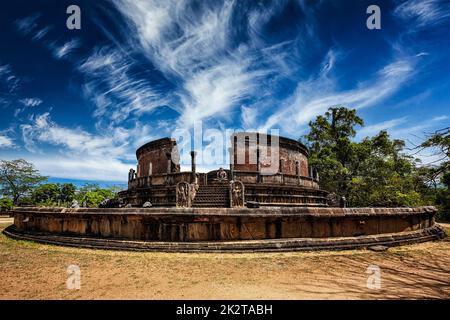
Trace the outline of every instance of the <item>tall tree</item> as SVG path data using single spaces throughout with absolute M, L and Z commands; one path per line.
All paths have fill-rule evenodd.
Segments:
M 414 164 L 414 158 L 403 153 L 405 144 L 403 140 L 391 139 L 386 131 L 381 131 L 373 137 L 364 139 L 359 143 L 353 143 L 353 156 L 349 170 L 351 178 L 349 197 L 349 202 L 354 206 L 412 206 L 422 204 L 421 194 L 417 191 L 420 184 L 417 184 L 417 170 Z
M 364 139 L 360 142 L 352 141 L 356 134 L 355 127 L 363 125 L 363 120 L 357 116 L 356 111 L 341 107 L 337 108 L 331 108 L 322 116 L 318 116 L 315 121 L 310 122 L 311 129 L 309 134 L 305 136 L 311 152 L 310 163 L 321 171 L 321 184 L 322 188 L 338 195 L 346 197 L 350 206 L 411 206 L 423 204 L 424 200 L 419 190 L 423 185 L 423 181 L 418 178 L 417 170 L 412 157 L 403 153 L 405 145 L 404 141 L 390 138 L 386 131 L 381 131 L 373 137 Z
M 439 209 L 439 218 L 446 220 L 450 220 L 450 126 L 436 131 L 418 147 L 420 151 L 426 148 L 431 148 L 435 151 L 435 155 L 439 158 L 425 168 L 423 168 L 424 176 L 428 186 L 432 185 L 433 189 L 432 195 L 435 199 L 435 202 Z
M 15 205 L 18 204 L 20 198 L 30 193 L 31 190 L 38 184 L 47 179 L 47 177 L 41 176 L 32 164 L 22 159 L 8 161 L 0 159 L 0 190 L 3 195 L 11 197 Z
M 351 139 L 355 136 L 356 132 L 355 127 L 364 125 L 363 120 L 356 115 L 356 110 L 350 110 L 344 107 L 335 107 L 329 108 L 326 113 L 317 117 L 316 120 L 309 123 L 310 129 L 310 133 L 305 137 L 310 148 L 311 153 L 310 164 L 318 169 L 321 173 L 321 183 L 324 189 L 329 190 L 343 196 L 348 196 L 350 179 L 349 172 L 349 168 L 353 151 Z
M 70 183 L 65 183 L 60 186 L 60 192 L 59 196 L 61 201 L 64 202 L 69 202 L 73 200 L 75 196 L 76 188 L 74 184 Z
M 419 152 L 426 148 L 432 148 L 436 151 L 435 154 L 439 158 L 432 163 L 431 170 L 432 178 L 440 177 L 444 175 L 450 171 L 450 127 L 449 127 L 438 130 L 434 133 L 419 146 Z
M 32 194 L 31 196 L 33 201 L 36 203 L 44 203 L 48 205 L 56 203 L 59 199 L 60 195 L 60 188 L 58 184 L 52 183 L 48 183 L 44 184 L 41 184 L 37 186 L 33 189 Z

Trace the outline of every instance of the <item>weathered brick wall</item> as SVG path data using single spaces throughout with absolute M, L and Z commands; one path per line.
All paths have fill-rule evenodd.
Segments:
M 144 177 L 150 175 L 150 163 L 151 165 L 152 174 L 163 174 L 168 173 L 168 162 L 174 154 L 178 152 L 175 147 L 177 143 L 169 138 L 163 138 L 149 143 L 139 148 L 136 153 L 139 167 L 138 173 L 138 177 Z M 180 166 L 171 161 L 171 172 L 180 172 Z
M 258 239 L 352 237 L 412 231 L 429 228 L 434 225 L 434 216 L 437 210 L 433 207 L 397 208 L 298 208 L 227 209 L 223 208 L 191 209 L 160 208 L 140 209 L 91 209 L 87 208 L 73 209 L 51 208 L 14 208 L 14 225 L 19 232 L 40 232 L 65 235 L 87 236 L 139 240 L 180 241 L 241 240 Z
M 296 141 L 287 138 L 279 137 L 279 158 L 272 157 L 272 144 L 276 144 L 270 140 L 273 140 L 265 135 L 253 133 L 247 133 L 237 133 L 232 136 L 232 150 L 233 154 L 232 159 L 234 166 L 234 170 L 243 171 L 257 171 L 257 147 L 259 142 L 261 168 L 272 165 L 270 161 L 274 160 L 278 162 L 275 166 L 278 167 L 278 172 L 282 172 L 286 174 L 297 175 L 297 161 L 300 166 L 300 175 L 309 177 L 307 150 L 304 146 Z

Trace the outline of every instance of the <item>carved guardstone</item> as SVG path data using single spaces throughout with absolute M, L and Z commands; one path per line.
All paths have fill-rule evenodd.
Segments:
M 176 206 L 179 207 L 183 207 L 188 208 L 186 207 L 191 207 L 192 200 L 191 197 L 191 186 L 186 182 L 178 182 L 176 186 Z
M 242 207 L 245 205 L 244 184 L 240 181 L 231 181 L 230 184 L 230 207 Z

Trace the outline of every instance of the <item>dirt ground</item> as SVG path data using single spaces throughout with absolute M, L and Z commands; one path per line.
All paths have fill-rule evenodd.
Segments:
M 332 252 L 279 253 L 210 254 L 166 253 L 145 253 L 68 248 L 13 240 L 0 234 L 0 299 L 345 299 L 450 298 L 450 242 L 448 238 L 440 241 L 393 248 L 383 252 L 360 250 Z M 78 265 L 81 271 L 81 290 L 68 290 L 66 283 L 69 275 L 67 269 L 69 265 Z M 367 289 L 367 282 L 370 275 L 367 271 L 370 265 L 379 266 L 381 273 L 380 289 Z M 0 231 L 10 224 L 11 220 L 1 218 Z

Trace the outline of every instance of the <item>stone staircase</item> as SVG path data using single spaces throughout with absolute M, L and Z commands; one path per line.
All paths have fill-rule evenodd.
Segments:
M 230 207 L 229 192 L 229 185 L 222 185 L 218 184 L 216 185 L 200 185 L 192 204 L 193 207 Z

